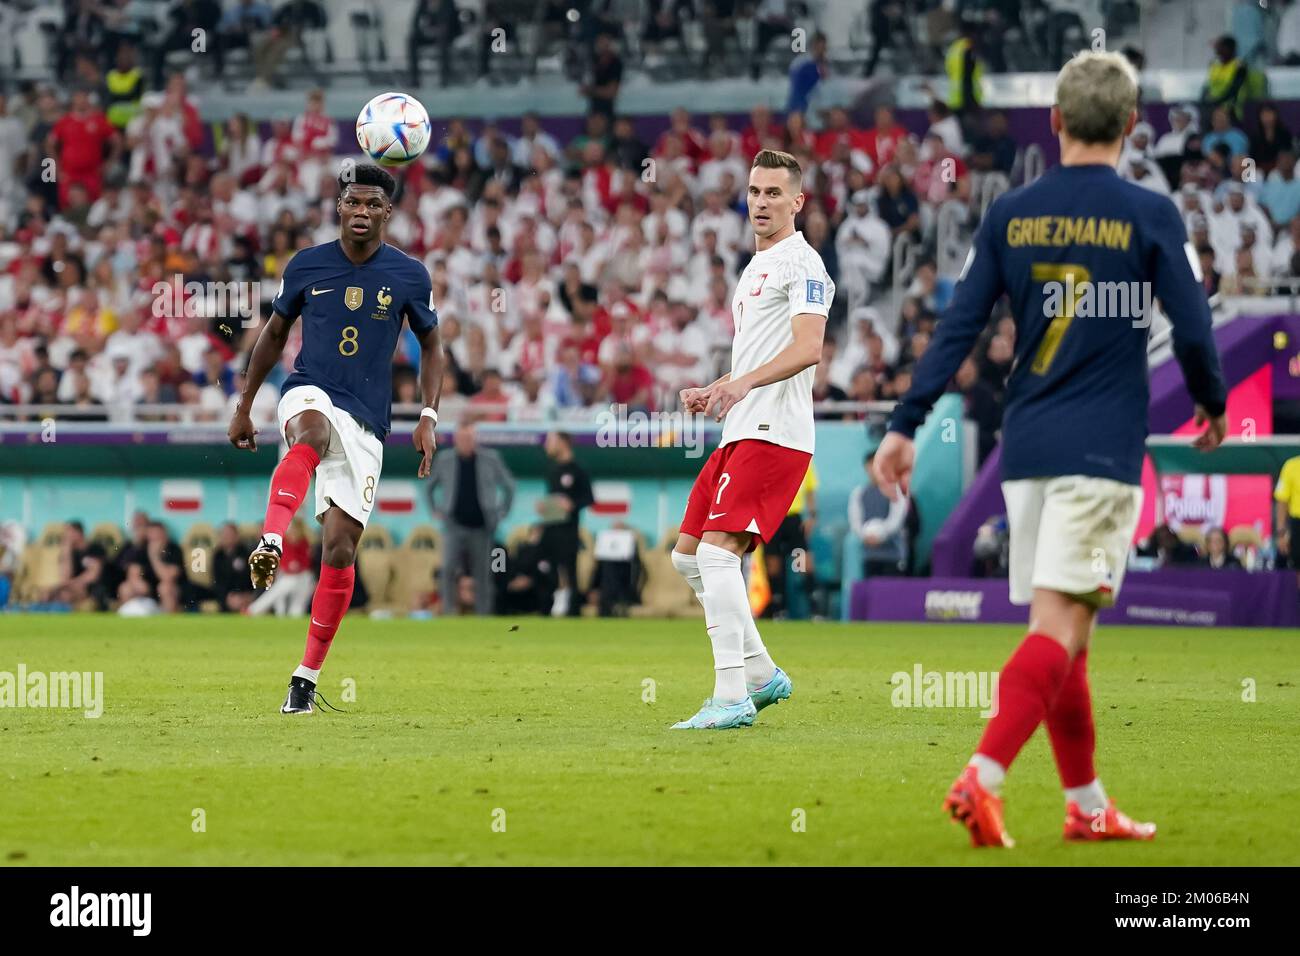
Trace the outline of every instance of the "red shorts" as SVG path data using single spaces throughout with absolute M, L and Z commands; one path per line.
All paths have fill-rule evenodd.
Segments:
M 679 532 L 698 538 L 706 531 L 751 532 L 758 537 L 751 539 L 750 549 L 756 546 L 758 538 L 768 541 L 781 525 L 805 477 L 812 457 L 809 453 L 755 439 L 743 439 L 718 448 L 703 465 L 689 495 Z

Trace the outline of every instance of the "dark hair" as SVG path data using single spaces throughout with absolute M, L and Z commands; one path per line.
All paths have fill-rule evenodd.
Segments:
M 79 532 L 84 534 L 84 524 L 79 520 L 70 520 L 66 522 L 67 527 L 76 529 Z
M 394 177 L 379 165 L 371 163 L 357 163 L 344 168 L 339 174 L 337 181 L 340 193 L 344 193 L 349 185 L 375 186 L 381 188 L 389 200 L 393 200 L 397 187 L 397 183 Z

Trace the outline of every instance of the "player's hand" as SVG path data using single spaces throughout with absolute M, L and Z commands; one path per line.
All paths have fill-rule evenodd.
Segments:
M 706 405 L 706 411 L 715 415 L 715 420 L 720 422 L 730 410 L 747 396 L 752 388 L 741 379 L 724 382 L 717 385 L 708 391 L 705 397 Z
M 1210 416 L 1203 407 L 1196 405 L 1194 423 L 1198 428 L 1203 425 L 1207 426 L 1203 432 L 1197 437 L 1193 444 L 1195 448 L 1204 452 L 1212 451 L 1220 445 L 1226 436 L 1227 428 L 1226 415 Z
M 238 406 L 232 417 L 228 430 L 228 438 L 235 447 L 243 450 L 256 451 L 256 436 L 257 430 L 253 424 L 249 413 Z
M 417 473 L 417 477 L 422 479 L 429 476 L 431 469 L 431 460 L 436 448 L 436 439 L 434 423 L 430 418 L 422 416 L 413 433 L 413 444 L 417 451 L 421 453 L 422 457 Z
M 900 488 L 903 495 L 908 495 L 915 456 L 915 446 L 913 441 L 897 432 L 889 432 L 876 450 L 872 465 L 873 478 L 884 495 L 892 500 L 898 500 Z
M 679 397 L 684 412 L 688 414 L 703 413 L 706 409 L 708 388 L 691 387 L 680 390 Z

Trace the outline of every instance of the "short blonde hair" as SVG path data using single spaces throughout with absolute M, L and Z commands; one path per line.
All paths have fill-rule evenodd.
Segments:
M 1059 72 L 1056 87 L 1056 101 L 1064 131 L 1072 138 L 1088 144 L 1110 144 L 1122 139 L 1128 119 L 1137 106 L 1138 80 L 1136 72 L 1127 59 L 1119 53 L 1085 51 L 1074 56 Z

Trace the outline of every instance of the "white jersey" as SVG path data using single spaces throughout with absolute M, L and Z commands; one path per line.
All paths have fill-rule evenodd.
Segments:
M 792 318 L 805 313 L 827 316 L 836 290 L 818 254 L 798 231 L 767 249 L 756 253 L 740 276 L 732 302 L 735 336 L 733 342 L 730 373 L 733 380 L 769 362 L 793 341 Z M 812 393 L 815 367 L 810 367 L 788 379 L 754 389 L 725 416 L 721 445 L 744 439 L 764 440 L 811 454 L 815 450 Z

